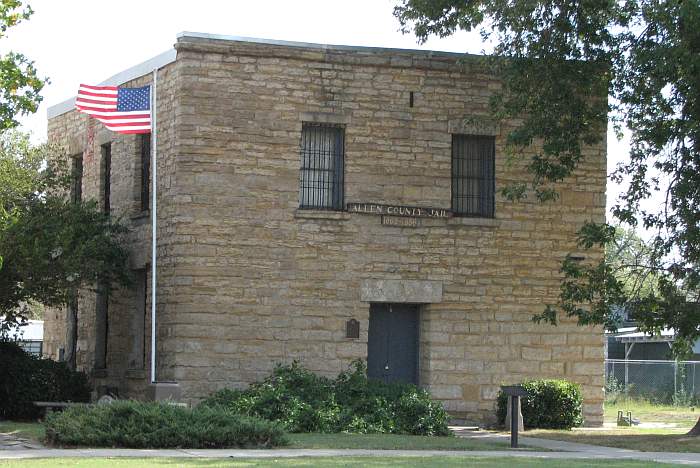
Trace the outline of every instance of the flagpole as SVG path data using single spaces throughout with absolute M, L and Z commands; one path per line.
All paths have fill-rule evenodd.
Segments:
M 152 247 L 151 300 L 151 383 L 156 383 L 156 270 L 157 228 L 157 198 L 156 194 L 157 190 L 157 134 L 156 130 L 157 84 L 157 67 L 153 71 L 153 77 L 151 107 L 151 113 L 152 127 L 151 131 L 152 145 L 152 161 L 151 165 L 152 169 L 152 209 L 151 213 L 152 223 Z

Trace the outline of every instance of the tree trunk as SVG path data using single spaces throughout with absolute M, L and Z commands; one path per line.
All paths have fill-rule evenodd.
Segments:
M 686 435 L 691 436 L 700 436 L 700 416 L 699 418 L 695 425 L 694 426 Z
M 76 356 L 77 347 L 78 315 L 78 309 L 77 298 L 72 300 L 71 300 L 67 308 L 66 315 L 66 341 L 65 360 L 71 370 L 76 370 L 77 363 Z

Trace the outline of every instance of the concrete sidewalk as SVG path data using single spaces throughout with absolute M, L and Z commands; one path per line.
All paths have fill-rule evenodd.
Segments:
M 0 460 L 5 459 L 109 457 L 128 457 L 151 458 L 159 457 L 182 458 L 232 458 L 243 459 L 247 458 L 262 459 L 306 457 L 432 457 L 439 456 L 462 457 L 518 457 L 552 459 L 592 459 L 639 460 L 657 463 L 674 463 L 686 465 L 700 465 L 700 453 L 646 452 L 527 437 L 520 437 L 521 446 L 542 448 L 549 451 L 522 450 L 473 451 L 435 450 L 377 450 L 355 449 L 269 449 L 265 450 L 243 449 L 58 449 L 46 448 L 25 440 L 10 441 L 11 436 L 7 435 L 6 440 L 1 440 Z M 458 437 L 471 438 L 491 442 L 509 442 L 509 435 L 482 431 L 476 431 L 463 427 L 456 426 L 451 428 Z
M 337 449 L 332 450 L 316 449 L 280 449 L 258 450 L 203 449 L 181 450 L 175 449 L 153 450 L 119 449 L 28 449 L 26 450 L 10 450 L 0 452 L 0 459 L 64 458 L 71 457 L 79 458 L 90 457 L 126 457 L 153 458 L 157 457 L 180 458 L 207 458 L 262 459 L 312 457 L 433 457 L 439 456 L 460 457 L 499 457 L 557 459 L 594 459 L 639 460 L 657 463 L 674 463 L 686 465 L 700 465 L 700 454 L 668 453 L 621 451 L 614 455 L 609 452 L 602 453 L 584 452 L 545 452 L 512 450 L 492 451 L 388 450 Z

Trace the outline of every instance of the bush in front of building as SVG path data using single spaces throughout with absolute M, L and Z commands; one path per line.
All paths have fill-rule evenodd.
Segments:
M 62 412 L 48 415 L 44 423 L 46 431 L 46 441 L 52 445 L 63 446 L 115 447 L 134 448 L 269 448 L 288 444 L 288 439 L 281 425 L 257 418 L 242 416 L 220 408 L 201 407 L 192 409 L 161 402 L 143 402 L 131 400 L 120 400 L 110 404 L 73 407 Z
M 548 380 L 533 380 L 527 381 L 522 384 L 529 395 L 521 398 L 521 406 L 523 417 L 523 422 L 526 429 L 542 428 L 547 429 L 569 429 L 583 425 L 582 406 L 582 397 L 580 385 L 566 380 L 558 379 L 550 379 Z M 497 398 L 497 420 L 502 426 L 506 425 L 505 419 L 507 411 L 508 397 L 501 390 Z
M 317 375 L 295 362 L 287 366 L 279 366 L 264 381 L 252 384 L 247 390 L 223 389 L 213 394 L 201 403 L 202 407 L 223 407 L 235 413 L 255 416 L 281 423 L 289 432 L 323 432 L 384 433 L 426 435 L 450 435 L 447 425 L 448 416 L 441 404 L 432 400 L 427 392 L 411 384 L 385 383 L 367 378 L 365 363 L 355 360 L 350 369 L 331 379 Z
M 38 418 L 41 414 L 41 409 L 33 405 L 33 401 L 87 402 L 90 398 L 90 387 L 85 373 L 70 370 L 65 363 L 37 357 L 24 351 L 20 346 L 13 342 L 0 341 L 0 419 L 14 419 L 25 420 Z

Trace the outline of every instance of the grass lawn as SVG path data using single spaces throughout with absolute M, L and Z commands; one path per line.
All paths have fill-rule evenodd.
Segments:
M 318 466 L 329 467 L 394 467 L 398 466 L 425 467 L 461 467 L 465 466 L 489 468 L 493 467 L 516 466 L 520 468 L 553 467 L 581 468 L 595 466 L 610 468 L 638 468 L 650 466 L 649 462 L 640 461 L 600 460 L 553 460 L 526 458 L 483 458 L 461 457 L 436 457 L 414 458 L 386 457 L 332 457 L 281 459 L 228 459 L 224 460 L 208 459 L 183 459 L 161 458 L 138 459 L 128 458 L 72 458 L 0 461 L 0 466 L 11 468 L 75 467 L 79 468 L 106 467 L 112 468 L 141 467 L 161 467 L 165 466 L 176 467 L 255 467 L 264 466 L 287 467 L 314 467 Z M 684 466 L 668 464 L 663 466 Z
M 523 437 L 534 437 L 605 446 L 652 452 L 700 452 L 700 437 L 685 437 L 686 429 L 645 429 L 624 427 L 619 428 L 600 430 L 575 430 L 571 431 L 551 430 L 530 430 L 523 433 Z
M 634 418 L 638 418 L 642 423 L 671 423 L 678 424 L 678 428 L 655 428 L 619 427 L 600 429 L 578 429 L 570 431 L 560 430 L 529 430 L 521 435 L 533 437 L 644 451 L 673 452 L 687 452 L 700 453 L 700 437 L 686 437 L 685 434 L 697 421 L 700 411 L 693 411 L 689 408 L 652 404 L 647 401 L 630 399 L 619 399 L 614 402 L 606 401 L 604 419 L 606 423 L 616 422 L 617 410 L 622 410 L 626 416 L 627 411 L 631 411 Z
M 39 441 L 44 438 L 45 434 L 44 428 L 42 424 L 37 422 L 19 422 L 0 420 L 0 433 L 11 433 L 20 437 Z
M 674 423 L 681 427 L 692 427 L 697 421 L 700 414 L 700 407 L 695 411 L 690 407 L 681 407 L 669 405 L 662 405 L 652 404 L 648 401 L 632 399 L 620 399 L 613 401 L 606 401 L 604 408 L 604 422 L 616 422 L 618 409 L 626 415 L 631 410 L 633 418 L 637 418 L 642 422 L 653 422 Z
M 302 433 L 289 435 L 291 445 L 285 448 L 324 449 L 376 449 L 395 450 L 399 449 L 412 450 L 502 450 L 509 448 L 509 442 L 487 442 L 478 440 L 453 437 L 434 437 L 386 434 L 348 434 L 340 433 L 336 434 Z

